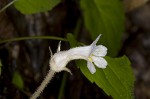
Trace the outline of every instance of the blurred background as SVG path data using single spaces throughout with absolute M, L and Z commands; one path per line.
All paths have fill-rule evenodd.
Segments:
M 12 42 L 0 44 L 0 58 L 2 63 L 0 79 L 0 99 L 27 99 L 35 90 L 40 84 L 49 69 L 49 62 L 50 56 L 48 47 L 50 46 L 54 54 L 55 53 L 59 41 L 55 40 L 50 40 L 35 39 L 31 40 L 25 40 L 16 42 Z M 12 5 L 0 14 L 0 40 L 18 37 L 31 36 L 54 36 L 59 37 L 66 38 L 67 33 L 74 33 L 74 34 L 78 41 L 83 42 L 86 44 L 90 44 L 92 41 L 90 35 L 86 29 L 83 23 L 82 11 L 81 10 L 78 3 L 78 0 L 61 0 L 63 1 L 52 10 L 44 13 L 33 14 L 29 15 L 24 15 L 19 12 Z M 150 99 L 150 4 L 149 0 L 121 0 L 124 7 L 125 19 L 125 25 L 124 23 L 125 30 L 122 36 L 122 46 L 117 56 L 127 55 L 130 60 L 132 65 L 132 69 L 136 78 L 134 90 L 133 94 L 135 94 L 135 99 Z M 67 65 L 72 71 L 73 75 L 64 72 L 58 73 L 44 91 L 40 98 L 43 99 L 107 99 L 112 99 L 112 97 L 107 95 L 96 85 L 87 80 L 81 72 L 75 65 L 73 61 Z M 62 42 L 62 50 L 66 50 L 70 48 L 69 43 L 67 42 Z M 0 0 L 0 8 L 4 7 L 10 0 Z M 62 84 L 64 84 L 64 89 L 62 97 L 57 96 L 59 95 Z

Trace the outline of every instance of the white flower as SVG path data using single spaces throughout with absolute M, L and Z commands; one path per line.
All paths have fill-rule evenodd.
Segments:
M 46 86 L 50 81 L 56 72 L 59 72 L 63 70 L 67 71 L 71 73 L 69 69 L 67 68 L 66 67 L 67 63 L 72 60 L 78 59 L 82 59 L 87 60 L 87 66 L 91 73 L 94 74 L 96 71 L 94 64 L 99 68 L 106 68 L 107 64 L 107 61 L 103 58 L 107 53 L 107 48 L 105 46 L 101 45 L 96 46 L 96 44 L 98 41 L 101 35 L 100 34 L 97 38 L 91 45 L 87 46 L 73 48 L 66 51 L 60 51 L 61 41 L 58 46 L 57 53 L 56 52 L 53 56 L 51 49 L 50 48 L 51 57 L 50 62 L 49 62 L 51 70 L 50 69 L 47 75 L 41 84 L 30 98 L 31 99 L 36 99 L 44 89 Z
M 99 68 L 106 68 L 107 64 L 108 64 L 106 60 L 103 58 L 107 53 L 107 48 L 105 46 L 101 45 L 96 46 L 96 44 L 99 39 L 101 35 L 99 35 L 95 41 L 90 45 L 91 49 L 90 53 L 87 60 L 87 66 L 91 73 L 94 74 L 96 71 L 94 64 Z
M 59 71 L 65 70 L 69 72 L 70 72 L 70 70 L 66 68 L 67 63 L 72 60 L 78 59 L 82 59 L 87 60 L 87 66 L 91 73 L 94 74 L 96 71 L 94 64 L 99 68 L 106 68 L 107 64 L 107 61 L 103 58 L 107 53 L 107 48 L 105 46 L 101 45 L 96 46 L 96 44 L 98 41 L 101 35 L 99 35 L 96 39 L 91 45 L 87 46 L 73 48 L 66 51 L 60 51 L 60 42 L 58 48 L 57 53 L 56 53 L 51 57 L 50 64 L 51 69 L 56 72 L 61 72 Z

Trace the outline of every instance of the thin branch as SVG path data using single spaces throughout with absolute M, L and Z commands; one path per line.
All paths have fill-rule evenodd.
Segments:
M 32 95 L 30 98 L 30 99 L 34 99 L 38 98 L 41 93 L 42 93 L 44 89 L 51 80 L 55 74 L 57 72 L 50 70 L 49 71 L 47 75 L 41 84 L 37 89 Z
M 14 0 L 12 1 L 5 6 L 0 10 L 0 14 L 1 13 L 10 6 L 18 0 Z
M 32 36 L 28 37 L 24 37 L 12 38 L 4 40 L 0 40 L 0 44 L 10 42 L 19 41 L 23 40 L 36 39 L 49 39 L 56 40 L 67 41 L 67 39 L 59 37 L 51 36 Z

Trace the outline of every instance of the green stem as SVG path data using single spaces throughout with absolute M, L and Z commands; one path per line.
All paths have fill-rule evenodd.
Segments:
M 59 92 L 58 99 L 62 99 L 62 98 L 64 94 L 64 90 L 66 82 L 66 81 L 68 74 L 66 73 L 64 73 L 63 78 L 61 84 L 61 86 Z
M 2 12 L 10 6 L 18 0 L 14 0 L 12 1 L 5 6 L 0 10 L 0 14 Z
M 61 85 L 59 92 L 58 99 L 62 99 L 64 93 L 64 89 L 66 84 L 67 75 L 69 74 L 65 73 L 63 76 L 63 77 Z M 76 28 L 75 28 L 74 32 L 75 38 L 77 38 L 82 24 L 82 20 L 79 18 L 77 22 Z M 80 45 L 85 45 L 85 44 L 78 42 Z
M 79 34 L 81 28 L 82 22 L 81 18 L 79 18 L 77 22 L 76 29 L 75 27 L 74 34 L 75 38 L 77 38 Z
M 55 40 L 68 41 L 67 39 L 59 37 L 49 36 L 33 36 L 29 37 L 21 37 L 9 39 L 3 40 L 0 41 L 0 44 L 10 42 L 19 41 L 23 40 L 36 39 L 50 39 Z

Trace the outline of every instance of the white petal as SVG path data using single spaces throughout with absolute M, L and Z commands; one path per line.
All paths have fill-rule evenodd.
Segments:
M 106 68 L 106 67 L 108 63 L 107 62 L 104 58 L 100 57 L 92 56 L 93 61 L 95 65 L 99 68 Z
M 96 46 L 92 54 L 94 54 L 94 56 L 105 56 L 107 53 L 107 48 L 106 47 L 102 45 L 97 45 L 99 46 Z
M 90 45 L 96 45 L 96 44 L 100 38 L 101 34 L 95 39 L 97 40 L 93 41 L 94 42 Z
M 94 42 L 90 45 L 92 49 L 91 48 L 91 53 L 89 55 L 93 53 L 96 46 L 96 44 L 100 38 L 101 34 L 95 39 L 97 40 L 93 41 Z
M 88 61 L 87 64 L 87 66 L 89 70 L 93 75 L 96 71 L 95 67 L 92 62 Z
M 82 47 L 76 47 L 71 49 L 67 51 L 67 53 L 69 56 L 67 57 L 70 57 L 72 59 L 78 59 L 76 58 L 85 59 L 86 60 L 89 56 L 91 52 L 92 48 L 91 46 L 84 46 Z

